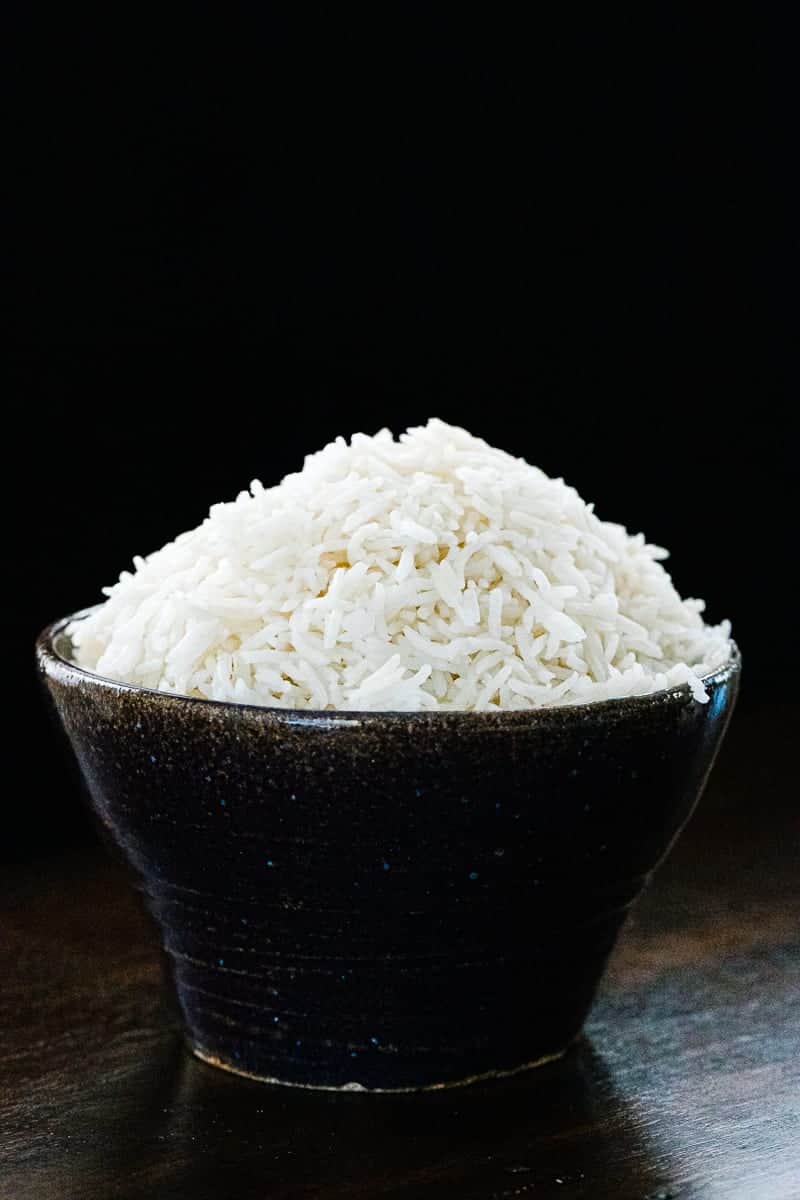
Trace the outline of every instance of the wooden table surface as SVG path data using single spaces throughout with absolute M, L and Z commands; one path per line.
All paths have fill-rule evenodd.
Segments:
M 506 1081 L 420 1096 L 336 1096 L 259 1085 L 215 1070 L 194 1059 L 184 1048 L 154 932 L 126 875 L 97 848 L 5 870 L 0 887 L 0 1191 L 1 1200 L 131 1200 L 347 1197 L 503 1198 L 590 1197 L 617 1200 L 798 1200 L 800 1196 L 800 809 L 793 791 L 795 713 L 738 716 L 702 808 L 626 926 L 582 1041 L 564 1061 Z

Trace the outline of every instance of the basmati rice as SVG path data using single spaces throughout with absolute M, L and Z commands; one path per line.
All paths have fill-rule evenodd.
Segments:
M 303 469 L 268 490 L 256 481 L 233 502 L 214 505 L 204 523 L 124 571 L 101 606 L 69 627 L 77 664 L 111 679 L 195 697 L 298 709 L 375 710 L 491 710 L 574 704 L 645 694 L 687 683 L 698 702 L 708 699 L 701 679 L 730 656 L 730 624 L 704 625 L 702 600 L 681 600 L 661 562 L 667 552 L 598 517 L 573 488 L 458 428 L 433 420 L 394 439 L 389 431 L 337 440 L 306 459 Z

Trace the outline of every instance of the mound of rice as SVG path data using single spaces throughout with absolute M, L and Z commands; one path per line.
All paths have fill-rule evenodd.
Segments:
M 698 701 L 708 699 L 700 677 L 727 661 L 730 625 L 706 626 L 702 600 L 682 600 L 659 561 L 667 554 L 621 526 L 601 521 L 572 487 L 456 428 L 433 420 L 394 439 L 389 431 L 337 440 L 306 459 L 303 469 L 269 490 L 256 481 L 233 502 L 214 505 L 204 523 L 122 573 L 101 607 L 69 628 L 79 665 L 113 679 L 191 696 L 300 709 L 385 710 L 526 708 L 580 703 L 643 694 L 687 683 Z

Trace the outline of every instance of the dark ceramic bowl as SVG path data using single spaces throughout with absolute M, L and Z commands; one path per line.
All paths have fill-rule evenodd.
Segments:
M 316 1087 L 396 1090 L 440 1086 L 517 1070 L 561 1055 L 580 1031 L 625 914 L 689 817 L 702 789 L 734 705 L 740 670 L 739 655 L 708 679 L 710 703 L 697 704 L 685 686 L 642 698 L 524 712 L 396 714 L 286 711 L 193 699 L 112 682 L 73 666 L 63 620 L 42 633 L 38 646 L 38 663 L 87 781 L 95 810 L 137 872 L 169 954 L 192 1049 L 206 1061 L 265 1080 Z

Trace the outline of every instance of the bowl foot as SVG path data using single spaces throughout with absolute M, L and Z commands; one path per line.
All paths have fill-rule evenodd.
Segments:
M 395 1094 L 436 1091 L 466 1086 L 491 1080 L 508 1078 L 553 1062 L 563 1057 L 570 1045 L 529 1062 L 510 1068 L 487 1071 L 457 1079 L 415 1086 L 391 1087 L 367 1087 L 355 1081 L 341 1085 L 302 1083 L 254 1073 L 221 1058 L 202 1047 L 189 1042 L 189 1048 L 194 1055 L 206 1064 L 254 1081 L 286 1087 L 317 1091 L 353 1093 Z

